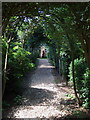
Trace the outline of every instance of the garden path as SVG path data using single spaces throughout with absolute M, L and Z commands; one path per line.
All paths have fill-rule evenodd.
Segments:
M 12 107 L 13 115 L 12 112 L 10 112 L 7 117 L 10 118 L 27 118 L 32 119 L 39 120 L 43 118 L 51 120 L 53 120 L 59 117 L 66 117 L 64 116 L 69 115 L 72 113 L 73 109 L 78 108 L 76 101 L 73 98 L 73 101 L 70 97 L 74 98 L 74 91 L 70 88 L 65 86 L 65 82 L 61 82 L 60 76 L 58 79 L 55 75 L 54 68 L 54 66 L 50 65 L 49 61 L 46 59 L 40 59 L 38 60 L 39 62 L 37 68 L 34 72 L 32 76 L 27 78 L 29 79 L 25 83 L 23 89 L 25 89 L 24 94 L 23 92 L 22 98 L 21 105 L 16 107 Z

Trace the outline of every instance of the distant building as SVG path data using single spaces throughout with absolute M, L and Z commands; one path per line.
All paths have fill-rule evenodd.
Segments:
M 42 58 L 46 57 L 46 50 L 44 46 L 41 47 L 40 57 Z

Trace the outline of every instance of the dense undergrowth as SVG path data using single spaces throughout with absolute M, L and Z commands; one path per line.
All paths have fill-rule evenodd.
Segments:
M 77 89 L 77 93 L 78 93 L 80 98 L 82 102 L 82 104 L 85 108 L 90 109 L 90 101 L 89 97 L 90 93 L 90 71 L 84 58 L 79 58 L 81 59 L 76 58 L 78 59 L 75 59 L 75 66 L 74 64 L 75 70 L 74 70 L 76 85 Z M 70 81 L 72 81 L 72 63 L 71 61 L 69 69 L 69 73 Z
M 87 63 L 84 57 L 77 56 L 75 60 L 74 58 L 74 74 L 76 89 L 76 93 L 77 91 L 78 97 L 79 97 L 81 102 L 81 106 L 82 106 L 87 109 L 90 110 L 90 101 L 89 97 L 90 93 L 90 71 L 88 67 Z M 61 55 L 59 59 L 61 61 L 59 62 L 60 61 L 56 62 L 57 61 L 57 57 L 54 57 L 57 55 L 52 51 L 55 49 L 52 49 L 49 51 L 54 53 L 51 55 L 49 55 L 49 57 L 51 64 L 53 64 L 56 68 L 57 72 L 63 77 L 63 75 L 66 82 L 66 85 L 69 85 L 73 87 L 73 76 L 72 71 L 73 73 L 72 65 L 72 61 L 69 55 L 68 56 L 68 52 L 67 50 L 65 54 L 64 52 L 65 56 L 64 54 L 63 59 Z M 82 56 L 83 54 L 79 52 L 81 55 Z M 60 70 L 60 74 L 59 72 Z
M 20 103 L 22 92 L 22 85 L 24 78 L 27 73 L 28 72 L 34 70 L 36 68 L 37 54 L 35 52 L 31 54 L 32 53 L 28 51 L 23 48 L 22 49 L 22 44 L 19 42 L 17 42 L 13 43 L 13 41 L 10 45 L 8 56 L 8 66 L 7 64 L 8 68 L 7 66 L 6 81 L 7 79 L 5 91 L 3 98 L 3 107 L 5 108 L 10 107 L 10 104 L 14 102 L 14 104 L 16 104 Z M 3 43 L 3 69 L 4 67 L 5 53 L 7 44 L 6 44 L 5 40 L 2 41 Z M 11 98 L 9 97 L 12 96 Z

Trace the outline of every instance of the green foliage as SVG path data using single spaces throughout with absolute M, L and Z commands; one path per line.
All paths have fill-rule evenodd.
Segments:
M 36 61 L 39 56 L 39 51 L 37 50 L 38 51 L 35 50 L 29 57 L 32 63 L 36 64 Z
M 86 70 L 86 66 L 87 68 L 86 64 L 85 59 L 81 58 L 80 60 L 76 59 L 75 62 L 75 75 L 76 85 L 79 93 L 82 94 L 83 80 L 83 76 Z
M 66 96 L 72 100 L 76 99 L 74 98 L 76 97 L 70 94 L 66 94 L 65 96 Z
M 87 67 L 85 74 L 84 75 L 84 82 L 83 80 L 84 86 L 82 91 L 83 91 L 82 97 L 84 98 L 83 105 L 85 107 L 89 109 L 90 111 L 90 71 Z
M 2 103 L 2 106 L 5 108 L 11 107 L 9 106 L 11 105 L 4 100 Z
M 90 115 L 86 114 L 88 113 L 82 110 L 74 110 L 76 111 L 72 111 L 72 114 L 73 118 L 72 119 L 76 118 L 77 120 L 77 118 L 80 119 L 85 119 L 89 120 L 90 117 L 88 116 Z M 70 116 L 70 118 L 71 118 L 71 117 Z
M 14 99 L 14 104 L 17 105 L 21 105 L 22 97 L 23 96 L 17 95 Z
M 53 65 L 56 67 L 55 58 L 56 60 L 56 48 L 53 47 L 53 45 L 49 47 L 48 57 L 50 60 L 50 61 L 52 64 Z
M 86 50 L 82 50 L 81 46 L 81 42 L 85 49 L 87 47 L 89 52 L 89 31 L 90 33 L 89 26 L 89 19 L 90 21 L 89 14 L 90 14 L 89 9 L 89 3 L 76 3 L 72 4 L 62 3 L 53 3 L 55 4 L 49 3 L 23 3 L 19 3 L 15 2 L 17 3 L 3 3 L 3 23 L 2 28 L 3 34 L 4 36 L 4 31 L 8 40 L 4 39 L 3 40 L 2 51 L 3 49 L 3 69 L 4 67 L 5 55 L 8 43 L 6 42 L 9 40 L 14 40 L 10 44 L 10 46 L 8 56 L 8 63 L 6 67 L 7 67 L 8 75 L 9 80 L 7 82 L 13 84 L 11 83 L 15 84 L 14 86 L 18 87 L 22 80 L 26 72 L 33 69 L 35 67 L 36 59 L 39 55 L 36 49 L 34 48 L 38 48 L 41 42 L 46 42 L 49 46 L 49 53 L 48 55 L 53 64 L 59 71 L 59 60 L 61 60 L 61 65 L 63 69 L 61 69 L 61 73 L 67 76 L 68 74 L 68 66 L 71 60 L 70 59 L 70 51 L 68 55 L 67 50 L 68 50 L 73 52 L 75 60 L 75 78 L 77 89 L 78 92 L 83 99 L 85 107 L 86 106 L 88 106 L 89 102 L 88 98 L 90 89 L 89 87 L 90 85 L 89 80 L 90 78 L 89 71 L 86 66 L 85 59 L 81 58 L 81 55 L 83 58 L 83 54 Z M 72 68 L 71 63 L 69 69 L 69 75 L 71 81 L 72 79 Z M 80 44 L 78 41 L 80 39 L 81 39 Z M 39 26 L 43 26 L 43 29 Z M 33 11 L 32 9 L 31 11 L 32 7 L 33 5 Z M 33 16 L 31 17 L 26 17 L 28 16 Z M 49 8 L 48 10 L 48 6 L 50 6 Z M 86 55 L 87 57 L 87 52 Z M 75 59 L 78 58 L 80 59 Z
M 9 70 L 8 75 L 9 81 L 6 81 L 10 84 L 12 84 L 13 82 L 15 88 L 16 86 L 18 90 L 18 88 L 19 88 L 24 76 L 25 76 L 26 72 L 31 71 L 33 68 L 34 70 L 35 65 L 30 58 L 31 53 L 25 50 L 21 47 L 20 48 L 20 44 L 19 43 L 15 43 L 15 46 L 12 45 L 14 44 L 11 45 L 12 49 L 10 49 L 8 63 L 8 68 Z
M 80 58 L 79 60 L 78 58 L 74 60 L 74 67 L 75 71 L 74 72 L 76 84 L 79 94 L 81 91 L 81 89 L 83 85 L 83 76 L 86 70 L 86 63 L 84 58 Z M 71 61 L 69 69 L 69 73 L 70 81 L 72 81 L 72 63 Z
M 75 59 L 74 62 L 75 72 L 74 70 L 75 80 L 77 89 L 77 93 L 78 92 L 80 97 L 82 100 L 83 106 L 90 109 L 90 101 L 89 97 L 90 93 L 90 71 L 87 66 L 86 62 L 84 58 L 79 58 L 81 59 Z M 70 81 L 72 81 L 72 61 L 69 68 L 69 73 Z

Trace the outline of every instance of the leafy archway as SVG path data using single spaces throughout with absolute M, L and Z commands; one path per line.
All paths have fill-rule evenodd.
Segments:
M 3 90 L 4 90 L 6 82 L 8 68 L 12 69 L 8 66 L 12 63 L 13 59 L 16 59 L 21 56 L 21 58 L 17 60 L 19 61 L 22 66 L 23 64 L 23 60 L 21 64 L 20 60 L 21 61 L 23 57 L 25 58 L 24 63 L 27 59 L 28 63 L 29 63 L 28 59 L 25 57 L 29 56 L 31 60 L 31 62 L 30 67 L 33 68 L 33 63 L 35 63 L 35 59 L 37 58 L 37 48 L 39 47 L 40 43 L 45 42 L 49 47 L 50 52 L 49 56 L 52 61 L 52 62 L 56 67 L 59 73 L 64 74 L 68 79 L 68 75 L 72 75 L 70 76 L 73 81 L 75 94 L 77 98 L 80 105 L 82 104 L 81 99 L 88 101 L 85 103 L 89 103 L 88 97 L 90 90 L 90 88 L 85 86 L 90 83 L 89 82 L 89 77 L 87 77 L 90 73 L 89 69 L 90 67 L 90 42 L 89 37 L 90 39 L 89 30 L 90 26 L 89 25 L 89 19 L 90 15 L 89 10 L 90 8 L 89 3 L 43 3 L 15 3 L 11 2 L 13 3 L 3 3 L 2 31 L 3 41 L 3 52 L 4 50 L 3 57 Z M 77 70 L 74 65 L 74 60 L 77 59 L 84 59 L 84 54 L 88 64 L 85 68 L 81 78 L 76 73 L 76 77 L 75 74 L 75 69 L 77 73 Z M 78 85 L 78 81 L 82 80 L 83 79 L 82 85 L 80 88 Z M 71 61 L 72 61 L 72 66 L 70 69 L 71 74 L 69 74 L 69 70 L 68 68 Z M 81 95 L 88 91 L 88 95 Z M 19 79 L 22 75 L 18 73 L 18 77 Z M 83 86 L 85 89 L 85 91 L 83 91 Z M 79 95 L 78 97 L 77 92 L 78 90 Z M 78 60 L 77 60 L 77 62 L 82 62 Z M 83 60 L 81 61 L 85 63 L 85 61 Z M 22 71 L 23 75 L 25 71 Z M 12 58 L 12 62 L 11 59 L 8 58 Z

